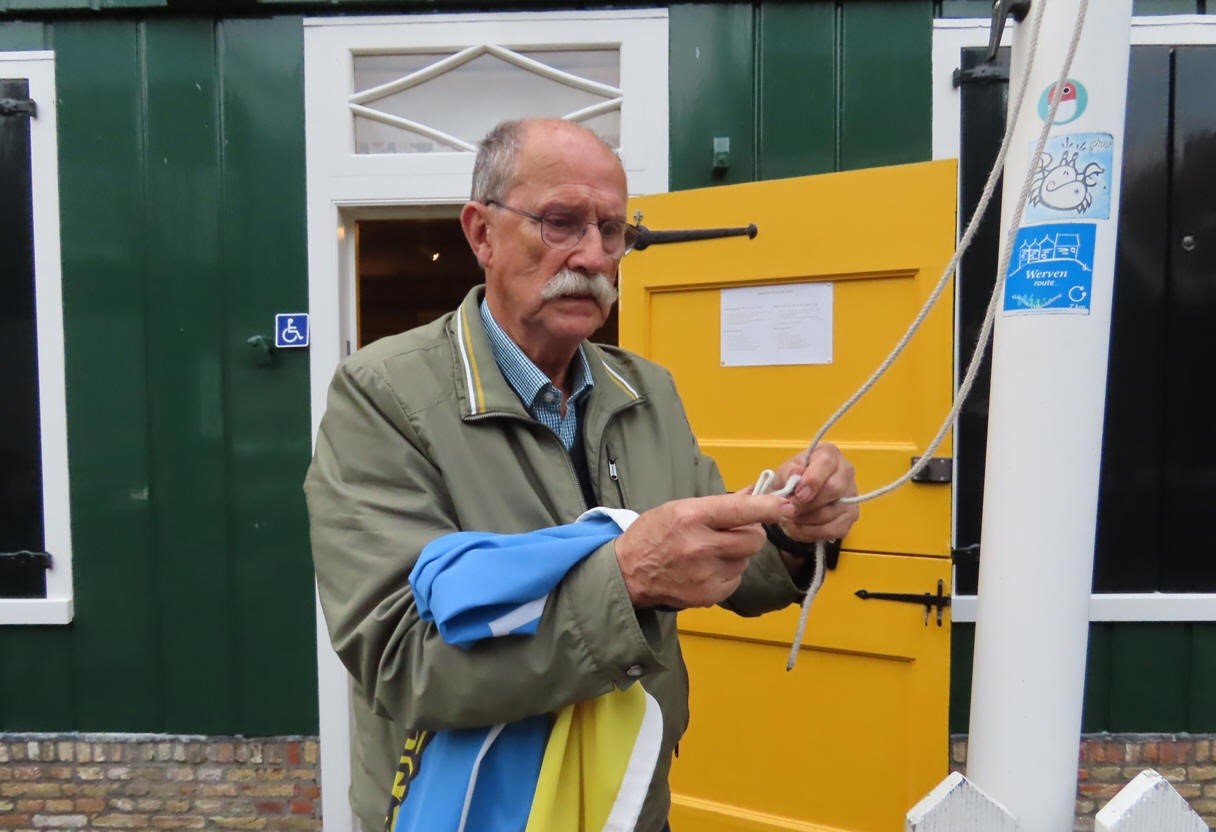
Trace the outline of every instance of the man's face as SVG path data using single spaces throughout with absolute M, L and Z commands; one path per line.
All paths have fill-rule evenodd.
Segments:
M 597 226 L 589 224 L 577 246 L 563 250 L 549 246 L 541 237 L 541 223 L 496 206 L 479 206 L 485 226 L 483 243 L 473 245 L 486 271 L 487 299 L 495 319 L 535 361 L 539 355 L 571 351 L 605 322 L 609 310 L 589 295 L 565 296 L 547 300 L 541 295 L 547 283 L 564 268 L 588 276 L 600 274 L 616 285 L 619 258 L 605 253 Z M 580 130 L 544 123 L 530 127 L 518 156 L 515 184 L 500 199 L 505 205 L 537 216 L 556 211 L 583 217 L 589 223 L 625 219 L 627 194 L 625 177 L 619 161 L 607 148 Z

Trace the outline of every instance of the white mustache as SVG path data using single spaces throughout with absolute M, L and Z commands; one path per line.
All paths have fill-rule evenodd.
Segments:
M 618 299 L 618 291 L 604 274 L 587 275 L 568 269 L 564 269 L 555 275 L 546 283 L 541 292 L 541 299 L 552 300 L 564 297 L 580 297 L 590 295 L 603 309 L 608 309 Z

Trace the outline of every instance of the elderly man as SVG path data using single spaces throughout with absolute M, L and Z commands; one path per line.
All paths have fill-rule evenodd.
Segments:
M 354 678 L 355 739 L 352 800 L 366 832 L 383 828 L 392 785 L 409 806 L 427 771 L 435 736 L 539 721 L 546 733 L 561 710 L 621 691 L 637 691 L 656 704 L 661 728 L 630 825 L 645 832 L 665 829 L 670 802 L 667 776 L 673 752 L 688 722 L 688 681 L 676 638 L 676 609 L 720 604 L 742 615 L 755 615 L 797 602 L 809 576 L 804 543 L 842 537 L 857 518 L 856 508 L 836 501 L 856 491 L 852 468 L 833 446 L 818 447 L 807 465 L 790 459 L 778 473 L 802 478 L 789 498 L 725 493 L 716 465 L 699 451 L 668 372 L 624 350 L 589 343 L 615 301 L 619 263 L 637 239 L 638 230 L 626 222 L 627 178 L 613 150 L 593 133 L 569 122 L 537 119 L 500 124 L 482 142 L 475 165 L 471 199 L 461 211 L 461 225 L 486 277 L 457 310 L 426 326 L 375 343 L 346 359 L 335 375 L 306 485 L 320 595 L 333 645 Z M 484 545 L 506 547 L 486 564 L 506 564 L 506 576 L 532 568 L 530 533 L 571 528 L 587 550 L 554 578 L 531 630 L 462 644 L 440 630 L 430 597 L 419 598 L 419 553 L 452 558 Z M 596 524 L 573 523 L 595 505 L 637 512 L 636 520 Z M 485 579 L 451 583 L 455 592 L 497 588 L 500 579 L 478 571 Z M 579 536 L 591 528 L 610 529 L 603 538 Z

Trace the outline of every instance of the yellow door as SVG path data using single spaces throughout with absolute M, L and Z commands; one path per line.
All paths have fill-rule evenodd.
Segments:
M 664 365 L 673 372 L 703 450 L 718 460 L 729 489 L 740 489 L 802 448 L 831 413 L 866 379 L 903 333 L 951 257 L 955 230 L 955 165 L 939 162 L 672 193 L 632 201 L 652 230 L 758 225 L 758 236 L 653 246 L 629 255 L 622 270 L 620 344 Z M 918 603 L 858 598 L 857 591 L 919 595 L 950 591 L 950 486 L 914 483 L 862 506 L 861 518 L 813 606 L 803 650 L 793 673 L 784 669 L 799 610 L 792 608 L 756 619 L 741 619 L 717 608 L 680 613 L 681 642 L 690 669 L 692 721 L 672 773 L 674 832 L 798 830 L 886 832 L 903 828 L 903 816 L 947 773 L 949 617 Z M 827 436 L 853 460 L 862 492 L 897 478 L 924 449 L 950 406 L 952 382 L 952 287 L 947 290 L 913 342 L 885 377 Z M 830 362 L 774 366 L 734 366 L 748 352 L 732 334 L 724 367 L 721 304 L 724 289 L 826 283 L 816 297 L 830 299 L 830 314 L 812 328 L 831 346 Z M 950 456 L 949 442 L 935 455 Z

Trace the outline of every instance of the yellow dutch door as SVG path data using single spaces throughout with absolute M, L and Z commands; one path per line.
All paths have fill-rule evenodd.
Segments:
M 955 164 L 938 162 L 639 197 L 630 206 L 652 230 L 758 225 L 758 236 L 653 246 L 630 255 L 623 267 L 620 331 L 621 345 L 659 362 L 672 370 L 704 451 L 718 460 L 729 488 L 740 489 L 795 452 L 879 364 L 907 327 L 949 260 L 955 236 Z M 862 507 L 861 517 L 812 609 L 804 647 L 793 672 L 784 669 L 798 609 L 746 621 L 716 608 L 680 613 L 681 644 L 690 668 L 692 721 L 673 771 L 673 828 L 682 832 L 794 830 L 880 832 L 902 829 L 904 814 L 947 773 L 949 612 L 905 600 L 861 599 L 856 592 L 931 595 L 950 592 L 950 485 L 914 483 Z M 952 383 L 952 288 L 948 288 L 918 335 L 887 375 L 827 436 L 855 462 L 862 492 L 897 478 L 923 450 L 950 406 Z M 792 331 L 783 329 L 782 297 L 809 323 Z M 774 357 L 794 356 L 799 363 L 764 365 Z M 775 321 L 785 334 L 775 338 L 764 328 Z M 783 291 L 742 293 L 767 286 Z M 949 457 L 949 441 L 935 455 Z

